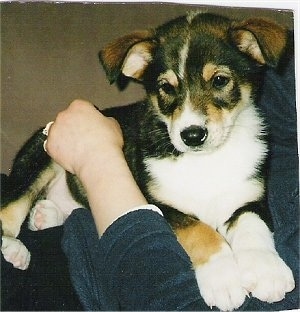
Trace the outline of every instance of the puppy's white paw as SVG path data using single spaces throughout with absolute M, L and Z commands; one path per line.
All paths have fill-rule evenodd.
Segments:
M 62 212 L 58 206 L 51 201 L 49 200 L 41 200 L 36 203 L 36 204 L 32 209 L 30 214 L 28 226 L 32 231 L 43 230 L 52 227 L 58 226 L 63 224 L 64 222 L 64 216 Z
M 19 240 L 11 237 L 3 236 L 2 239 L 2 244 L 1 251 L 6 261 L 11 263 L 14 267 L 18 269 L 25 270 L 28 268 L 30 261 L 31 256 L 30 253 L 23 243 Z
M 196 267 L 196 276 L 200 291 L 201 294 L 207 305 L 211 307 L 215 306 L 224 311 L 231 311 L 240 307 L 243 303 L 247 294 L 241 285 L 239 272 L 237 264 L 229 247 L 225 246 L 220 252 L 212 256 L 206 264 Z
M 246 250 L 237 252 L 236 256 L 241 275 L 241 279 L 243 286 L 247 291 L 252 293 L 253 296 L 259 299 L 270 303 L 280 301 L 285 298 L 285 293 L 292 291 L 295 286 L 293 275 L 290 269 L 279 256 L 277 253 L 263 250 Z

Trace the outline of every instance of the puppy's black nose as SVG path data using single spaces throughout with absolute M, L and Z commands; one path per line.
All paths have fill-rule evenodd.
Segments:
M 181 137 L 183 141 L 186 145 L 191 147 L 195 147 L 199 146 L 203 144 L 207 137 L 208 133 L 207 129 L 205 128 L 199 127 L 201 126 L 192 125 L 192 126 L 185 128 L 180 134 Z

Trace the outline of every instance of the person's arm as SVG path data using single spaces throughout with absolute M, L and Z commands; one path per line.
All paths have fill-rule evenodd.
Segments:
M 105 117 L 99 112 L 95 108 L 92 104 L 80 100 L 76 100 L 64 111 L 58 114 L 56 120 L 51 126 L 47 140 L 47 150 L 51 157 L 63 167 L 70 172 L 76 174 L 79 178 L 87 192 L 89 203 L 94 217 L 98 232 L 102 234 L 111 223 L 121 215 L 135 207 L 147 204 L 147 202 L 137 185 L 129 169 L 122 150 L 123 144 L 122 134 L 119 125 L 114 119 Z
M 102 159 L 106 164 L 110 162 L 110 165 L 97 166 L 97 157 L 95 158 L 95 162 L 90 162 L 86 165 L 85 165 L 80 174 L 80 179 L 86 189 L 89 202 L 99 234 L 103 234 L 109 225 L 121 215 L 138 206 L 146 205 L 147 203 L 144 197 L 138 188 L 125 160 L 123 155 L 107 155 L 107 159 Z

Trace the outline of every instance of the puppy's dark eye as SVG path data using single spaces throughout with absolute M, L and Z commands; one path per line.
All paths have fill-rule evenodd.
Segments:
M 228 84 L 229 80 L 229 78 L 224 76 L 218 75 L 214 77 L 212 83 L 213 87 L 217 89 L 220 89 L 224 87 Z
M 174 86 L 167 82 L 163 82 L 159 87 L 159 89 L 165 93 L 165 94 L 169 95 L 173 95 L 175 93 L 175 89 Z

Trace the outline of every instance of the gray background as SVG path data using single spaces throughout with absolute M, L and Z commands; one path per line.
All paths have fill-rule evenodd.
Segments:
M 293 28 L 293 15 L 291 11 L 228 8 L 192 6 L 173 4 L 95 4 L 65 3 L 61 4 L 37 3 L 1 3 L 1 172 L 9 173 L 13 157 L 25 140 L 38 128 L 54 118 L 58 111 L 63 110 L 74 98 L 82 98 L 91 101 L 101 108 L 128 103 L 139 100 L 144 94 L 141 87 L 132 83 L 122 94 L 114 86 L 110 86 L 98 61 L 98 53 L 103 46 L 118 37 L 136 30 L 154 27 L 174 17 L 184 14 L 189 10 L 201 8 L 212 12 L 216 12 L 241 19 L 247 17 L 260 16 L 269 17 L 290 28 Z

